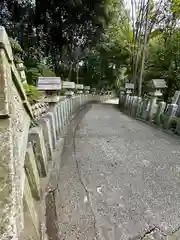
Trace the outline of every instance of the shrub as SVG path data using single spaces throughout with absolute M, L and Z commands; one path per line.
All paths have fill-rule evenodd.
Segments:
M 42 76 L 40 72 L 39 73 L 39 69 L 34 67 L 35 68 L 31 68 L 27 69 L 26 74 L 28 84 L 32 85 L 36 85 L 36 82 L 40 76 Z
M 40 93 L 36 87 L 32 85 L 26 84 L 27 83 L 23 84 L 24 88 L 25 91 L 28 99 L 31 104 L 32 104 L 37 101 L 40 97 Z
M 9 38 L 10 43 L 14 54 L 18 53 L 22 53 L 23 51 L 22 47 L 21 46 L 15 39 L 11 38 Z
M 42 76 L 47 77 L 56 77 L 56 74 L 49 68 L 48 67 L 41 64 L 37 66 L 39 67 L 38 68 Z

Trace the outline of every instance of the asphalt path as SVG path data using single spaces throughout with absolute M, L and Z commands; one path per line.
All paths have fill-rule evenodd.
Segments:
M 119 111 L 117 107 L 118 100 L 114 99 L 101 104 L 95 104 L 91 106 L 79 120 L 75 127 L 71 127 L 64 151 L 59 179 L 59 190 L 56 197 L 58 213 L 59 239 L 68 240 L 141 240 L 159 239 L 176 240 L 180 239 L 180 140 L 137 120 L 131 118 Z

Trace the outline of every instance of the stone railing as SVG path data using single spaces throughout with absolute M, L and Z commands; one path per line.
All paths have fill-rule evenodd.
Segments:
M 31 110 L 33 114 L 33 118 L 38 119 L 42 116 L 42 114 L 46 113 L 49 109 L 49 104 L 47 103 L 37 103 L 31 106 Z
M 83 105 L 92 101 L 104 101 L 112 96 L 103 96 L 81 95 L 65 99 L 53 105 L 48 105 L 39 103 L 31 107 L 22 86 L 20 75 L 14 64 L 12 52 L 6 31 L 3 27 L 0 27 L 0 121 L 0 177 L 0 237 L 1 240 L 29 239 L 38 240 L 44 240 L 48 239 L 46 228 L 46 219 L 47 193 L 53 189 L 60 166 L 60 158 L 64 140 L 63 135 L 70 120 L 72 115 Z M 35 126 L 30 125 L 33 121 L 37 121 Z
M 157 125 L 165 129 L 170 130 L 179 135 L 180 135 L 180 126 L 179 109 L 178 105 L 174 104 L 168 104 L 168 105 L 164 102 L 162 101 L 157 103 L 157 98 L 153 96 L 151 97 L 142 99 L 141 97 L 125 95 L 120 95 L 119 100 L 119 106 L 120 110 L 131 116 Z

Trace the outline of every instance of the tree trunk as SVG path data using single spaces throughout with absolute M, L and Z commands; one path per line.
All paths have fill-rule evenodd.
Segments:
M 142 57 L 141 68 L 139 81 L 138 88 L 138 96 L 140 97 L 142 93 L 142 82 L 143 78 L 144 68 L 146 53 L 147 42 L 148 36 L 148 20 L 149 6 L 150 0 L 148 0 L 147 5 L 146 17 L 145 26 L 144 39 L 143 50 L 142 54 L 144 55 Z

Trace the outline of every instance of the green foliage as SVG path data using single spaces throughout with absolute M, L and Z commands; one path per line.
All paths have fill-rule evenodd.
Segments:
M 144 78 L 145 82 L 146 82 L 153 78 L 164 78 L 166 81 L 168 87 L 165 92 L 164 95 L 165 101 L 167 101 L 169 97 L 173 95 L 175 90 L 180 88 L 180 36 L 179 29 L 175 29 L 171 31 L 171 35 L 167 37 L 166 33 L 161 33 L 155 37 L 154 37 L 150 40 L 149 45 L 147 59 L 145 69 Z
M 19 53 L 23 53 L 23 50 L 20 44 L 14 39 L 9 37 L 9 40 L 14 54 Z
M 32 85 L 27 84 L 23 84 L 24 89 L 26 93 L 28 99 L 31 104 L 37 101 L 40 97 L 40 93 L 36 87 Z
M 171 6 L 170 7 L 172 12 L 176 17 L 180 17 L 180 10 L 179 12 L 180 6 L 180 0 L 172 0 L 171 2 Z
M 50 69 L 46 66 L 41 64 L 37 66 L 39 67 L 38 68 L 41 75 L 47 77 L 56 77 L 56 74 Z
M 26 70 L 26 75 L 28 84 L 32 85 L 36 85 L 36 83 L 39 77 L 42 76 L 38 68 L 30 68 Z
M 54 77 L 56 76 L 54 72 L 47 66 L 42 64 L 38 64 L 35 60 L 31 59 L 26 59 L 26 62 L 25 60 L 24 64 L 26 68 L 26 70 L 27 82 L 32 85 L 36 85 L 37 79 L 42 76 L 47 77 Z
M 127 14 L 122 5 L 117 2 L 119 1 L 113 1 L 113 3 L 111 6 L 111 11 L 112 17 L 107 28 L 105 32 L 102 36 L 99 43 L 92 49 L 88 51 L 84 60 L 84 64 L 81 70 L 81 75 L 84 80 L 83 84 L 84 83 L 89 85 L 89 84 L 100 89 L 103 88 L 119 88 L 125 78 L 126 78 L 125 73 L 127 69 L 131 55 L 131 51 L 132 31 L 129 23 L 127 19 Z

